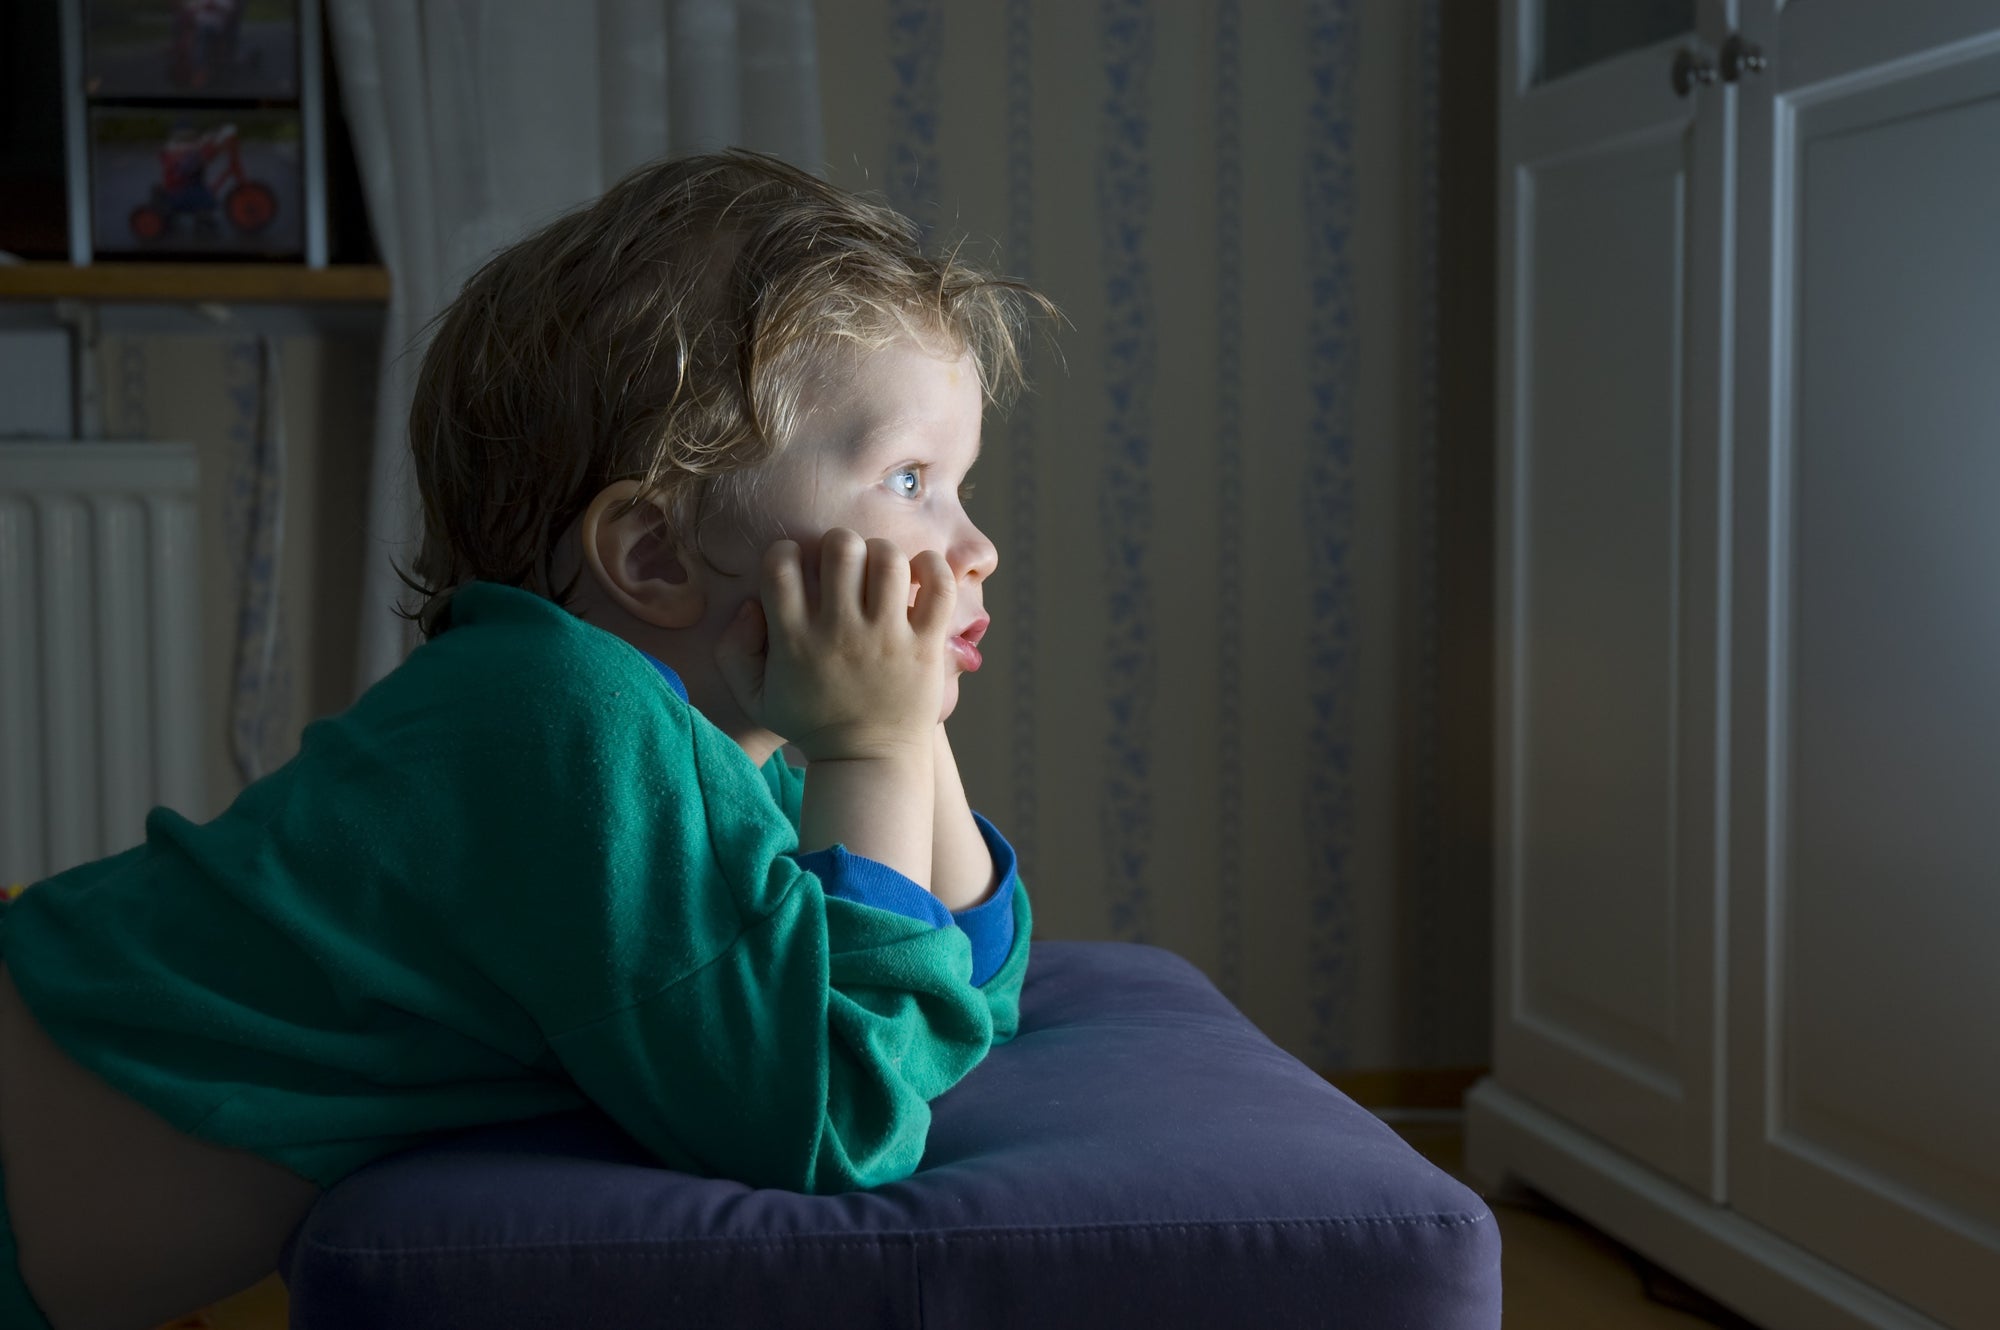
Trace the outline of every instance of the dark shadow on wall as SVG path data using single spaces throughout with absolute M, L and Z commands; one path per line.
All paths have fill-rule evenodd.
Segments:
M 1436 453 L 1431 523 L 1411 523 L 1417 540 L 1430 535 L 1436 605 L 1433 715 L 1408 717 L 1410 759 L 1405 765 L 1405 849 L 1399 962 L 1403 985 L 1398 1042 L 1405 1064 L 1467 1072 L 1491 1064 L 1492 875 L 1494 424 L 1498 18 L 1491 0 L 1440 0 L 1437 169 Z M 1423 626 L 1412 615 L 1405 642 L 1420 651 Z M 1411 546 L 1405 566 L 1418 569 L 1426 552 Z M 1413 576 L 1403 603 L 1419 603 Z M 1423 784 L 1424 762 L 1433 763 L 1428 791 Z M 1419 707 L 1423 689 L 1408 690 Z

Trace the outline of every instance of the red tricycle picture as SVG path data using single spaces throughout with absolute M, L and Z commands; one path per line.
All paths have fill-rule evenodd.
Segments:
M 93 206 L 96 250 L 109 253 L 183 254 L 238 254 L 274 257 L 297 255 L 302 246 L 299 124 L 295 113 L 241 108 L 174 111 L 100 107 L 92 112 Z
M 85 34 L 85 90 L 92 98 L 232 98 L 284 100 L 298 96 L 298 0 L 87 0 Z

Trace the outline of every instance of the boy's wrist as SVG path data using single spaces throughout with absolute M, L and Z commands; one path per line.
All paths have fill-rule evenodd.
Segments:
M 924 735 L 899 732 L 864 731 L 843 731 L 830 734 L 822 733 L 792 743 L 810 764 L 834 762 L 895 761 L 914 759 L 932 760 L 935 750 L 935 744 Z

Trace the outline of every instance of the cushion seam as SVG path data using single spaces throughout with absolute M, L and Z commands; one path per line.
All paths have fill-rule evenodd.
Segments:
M 871 1234 L 835 1234 L 762 1237 L 699 1237 L 590 1239 L 517 1243 L 490 1243 L 391 1248 L 336 1244 L 307 1236 L 300 1245 L 321 1253 L 401 1258 L 456 1253 L 575 1253 L 587 1249 L 635 1249 L 662 1260 L 684 1255 L 708 1256 L 739 1247 L 785 1247 L 878 1245 L 927 1238 L 963 1242 L 1000 1241 L 1016 1238 L 1101 1233 L 1120 1234 L 1185 1230 L 1296 1229 L 1386 1226 L 1444 1229 L 1462 1228 L 1491 1221 L 1491 1211 L 1450 1215 L 1391 1215 L 1326 1218 L 1219 1221 L 1179 1221 L 995 1227 L 975 1229 L 886 1230 Z

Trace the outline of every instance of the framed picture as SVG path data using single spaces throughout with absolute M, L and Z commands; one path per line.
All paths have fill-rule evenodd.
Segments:
M 86 0 L 84 11 L 84 94 L 91 99 L 230 99 L 290 101 L 300 97 L 300 0 Z
M 299 257 L 305 249 L 305 200 L 301 122 L 296 110 L 97 107 L 90 111 L 91 212 L 95 252 L 118 255 Z

